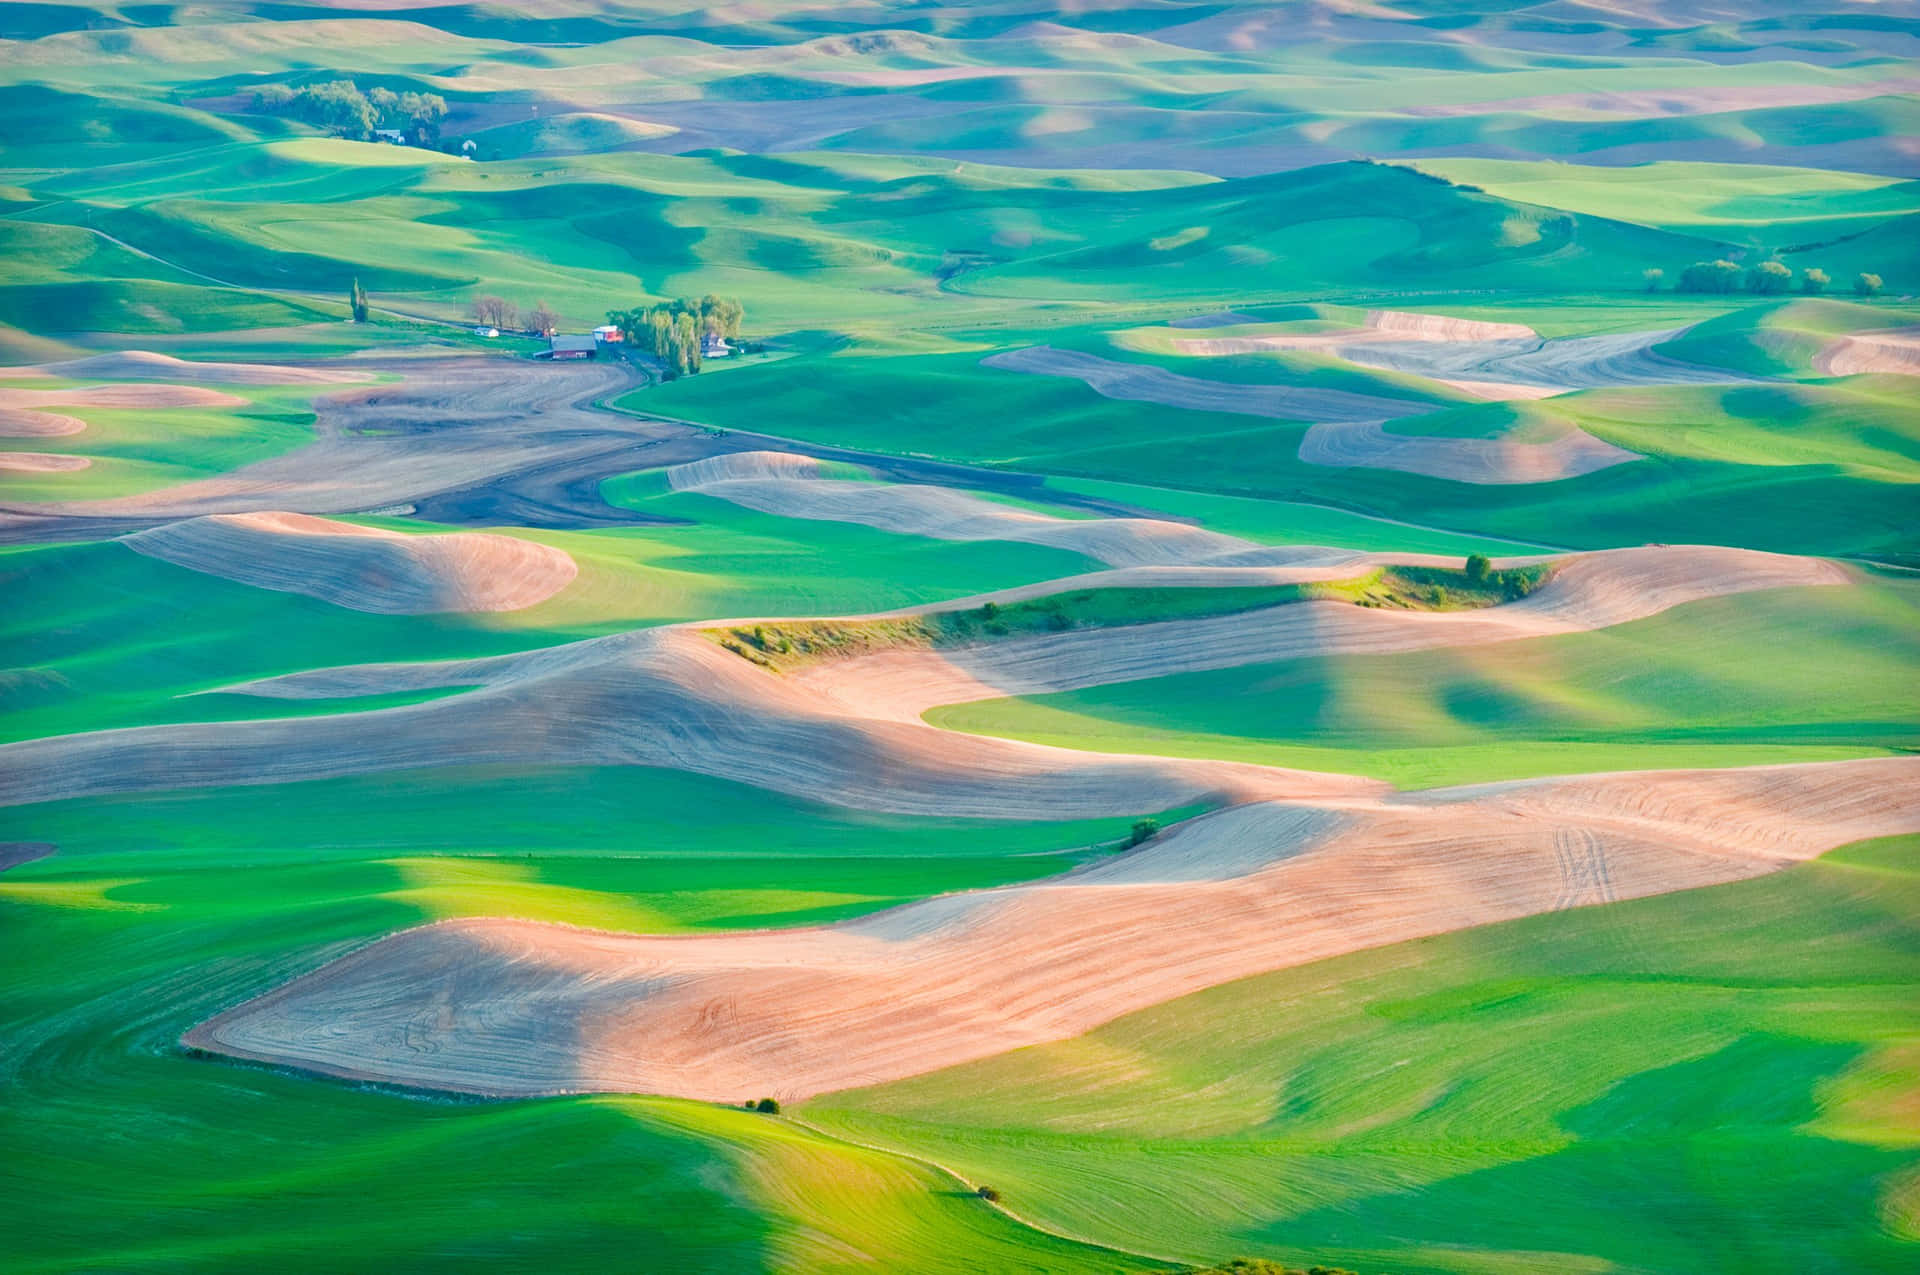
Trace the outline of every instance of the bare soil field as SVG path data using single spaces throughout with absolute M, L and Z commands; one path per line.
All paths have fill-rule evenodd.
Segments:
M 1359 467 L 1389 469 L 1464 482 L 1487 484 L 1517 484 L 1550 482 L 1578 476 L 1641 459 L 1640 455 L 1599 439 L 1573 426 L 1549 441 L 1523 442 L 1505 438 L 1487 439 L 1405 435 L 1391 432 L 1378 422 L 1316 423 L 1302 440 L 1298 452 L 1301 462 L 1328 467 Z
M 1920 327 L 1848 335 L 1837 338 L 1816 355 L 1813 368 L 1822 375 L 1839 376 L 1866 374 L 1891 374 L 1920 376 Z
M 1338 390 L 1276 385 L 1234 384 L 1180 375 L 1155 366 L 1119 362 L 1084 353 L 1041 346 L 999 353 L 980 360 L 984 367 L 1077 379 L 1102 396 L 1119 400 L 1148 402 L 1191 410 L 1240 414 L 1296 421 L 1374 421 L 1411 414 L 1425 405 L 1412 401 Z
M 1681 329 L 1543 340 L 1528 330 L 1500 332 L 1520 325 L 1483 324 L 1415 314 L 1406 318 L 1437 321 L 1423 326 L 1399 320 L 1336 332 L 1299 334 L 1281 333 L 1180 339 L 1175 345 L 1185 354 L 1222 355 L 1293 349 L 1323 351 L 1362 365 L 1422 376 L 1478 393 L 1486 386 L 1496 389 L 1489 397 L 1539 397 L 1580 389 L 1659 384 L 1730 384 L 1754 379 L 1737 373 L 1680 362 L 1655 353 L 1654 347 L 1675 338 Z
M 5 451 L 0 453 L 0 470 L 30 473 L 72 472 L 88 468 L 92 463 L 89 457 L 52 453 Z
M 254 363 L 192 361 L 149 351 L 123 351 L 42 365 L 0 368 L 0 378 L 55 377 L 79 380 L 112 380 L 239 385 L 348 384 L 371 380 L 371 374 L 338 368 L 310 368 Z
M 0 409 L 0 437 L 26 438 L 31 437 L 60 437 L 78 433 L 86 430 L 86 423 L 78 418 L 66 415 L 19 408 Z
M 1366 608 L 1330 601 L 1302 602 L 1233 615 L 1030 636 L 943 650 L 900 650 L 809 666 L 790 679 L 852 712 L 898 721 L 914 721 L 934 707 L 1006 696 L 1047 694 L 1105 684 L 1306 656 L 1396 652 L 1491 643 L 1583 631 L 1630 622 L 1697 599 L 1760 589 L 1848 583 L 1844 569 L 1824 561 L 1713 547 L 1616 549 L 1567 559 L 1543 588 L 1522 601 L 1483 610 L 1426 613 Z M 1411 559 L 1383 554 L 1338 568 L 1277 572 L 1271 583 L 1337 578 L 1367 564 Z
M 1067 549 L 1115 566 L 1179 564 L 1260 552 L 1261 545 L 1184 524 L 1150 519 L 1065 519 L 1020 509 L 944 486 L 884 483 L 824 477 L 818 461 L 786 453 L 742 451 L 668 469 L 667 477 L 674 490 L 699 492 L 763 512 L 789 517 L 856 523 L 892 532 L 959 541 L 1006 540 Z
M 0 505 L 0 540 L 131 530 L 161 522 L 213 514 L 294 511 L 313 514 L 349 513 L 413 504 L 436 522 L 561 526 L 649 522 L 649 518 L 607 506 L 597 495 L 600 477 L 711 452 L 718 446 L 689 427 L 592 410 L 590 404 L 634 383 L 634 372 L 618 362 L 559 364 L 497 359 L 366 359 L 367 371 L 399 373 L 400 383 L 339 390 L 316 399 L 315 442 L 224 475 L 136 495 L 97 500 Z M 238 403 L 201 386 L 100 386 L 74 393 L 120 405 L 157 405 L 142 398 L 154 390 L 163 401 Z M 59 405 L 68 392 L 0 389 L 0 407 L 11 405 L 8 395 L 47 395 L 53 398 L 17 406 Z
M 80 386 L 63 389 L 28 389 L 0 387 L 0 409 L 35 409 L 47 407 L 87 407 L 153 409 L 181 407 L 229 407 L 246 405 L 247 399 L 198 386 L 140 383 L 136 384 Z
M 366 665 L 291 675 L 227 689 L 278 698 L 335 698 L 463 686 L 464 694 L 400 708 L 303 719 L 181 724 L 41 739 L 0 747 L 0 804 L 142 790 L 320 778 L 432 764 L 628 764 L 683 769 L 859 809 L 963 817 L 1092 817 L 1118 810 L 1158 810 L 1202 800 L 1243 800 L 1376 790 L 1374 781 L 1220 762 L 1103 755 L 941 731 L 917 720 L 935 704 L 1060 689 L 1314 653 L 1405 650 L 1510 640 L 1622 623 L 1693 599 L 1752 589 L 1846 582 L 1844 570 L 1822 561 L 1715 548 L 1651 548 L 1582 555 L 1524 602 L 1470 612 L 1415 613 L 1315 601 L 1220 617 L 1049 634 L 936 652 L 890 652 L 793 677 L 774 674 L 710 642 L 692 626 L 636 631 L 516 655 L 434 664 Z
M 1853 840 L 1920 828 L 1920 758 L 1800 766 L 1588 776 L 1314 806 L 1252 804 L 1201 818 L 1117 859 L 1045 882 L 933 899 L 831 928 L 715 937 L 627 937 L 509 920 L 460 920 L 399 933 L 197 1026 L 185 1039 L 196 1047 L 353 1078 L 495 1095 L 634 1090 L 725 1101 L 768 1092 L 788 1099 L 891 1080 L 1045 1041 L 1068 1039 L 1125 1013 L 1235 978 L 1469 926 L 1758 876 Z
M 407 535 L 305 515 L 278 512 L 208 516 L 169 524 L 130 536 L 123 542 L 138 553 L 260 588 L 301 593 L 356 610 L 392 614 L 517 611 L 538 604 L 568 586 L 579 572 L 571 557 L 559 549 L 508 536 L 471 533 Z

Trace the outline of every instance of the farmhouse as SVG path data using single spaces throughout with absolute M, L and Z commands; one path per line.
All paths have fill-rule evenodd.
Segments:
M 732 347 L 718 333 L 708 333 L 703 336 L 701 344 L 701 356 L 708 359 L 728 357 L 733 351 Z
M 618 343 L 623 340 L 623 332 L 617 325 L 607 324 L 594 328 L 592 334 L 595 341 L 601 343 Z
M 555 334 L 549 338 L 549 349 L 536 357 L 558 360 L 592 359 L 597 357 L 598 343 L 592 335 L 573 335 Z

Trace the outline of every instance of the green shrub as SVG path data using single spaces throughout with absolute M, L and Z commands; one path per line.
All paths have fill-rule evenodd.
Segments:
M 779 1101 L 771 1097 L 763 1097 L 754 1105 L 754 1109 L 760 1113 L 777 1115 L 782 1110 Z
M 1710 262 L 1696 262 L 1686 267 L 1682 274 L 1679 290 L 1685 292 L 1730 293 L 1738 290 L 1744 274 L 1736 263 L 1723 259 Z
M 1152 818 L 1143 818 L 1133 822 L 1126 847 L 1132 848 L 1154 838 L 1161 830 L 1158 821 Z
M 1791 279 L 1791 270 L 1781 262 L 1769 260 L 1759 263 L 1746 273 L 1746 286 L 1748 291 L 1763 295 L 1778 295 L 1787 292 Z
M 1476 584 L 1484 583 L 1488 580 L 1491 569 L 1490 559 L 1484 555 L 1476 553 L 1468 556 L 1465 562 L 1465 572 L 1468 580 Z

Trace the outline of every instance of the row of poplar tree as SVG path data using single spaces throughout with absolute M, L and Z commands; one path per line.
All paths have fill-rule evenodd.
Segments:
M 709 294 L 698 298 L 678 298 L 651 306 L 608 312 L 607 321 L 622 331 L 624 343 L 650 352 L 663 361 L 667 380 L 700 372 L 703 339 L 710 336 L 731 339 L 738 337 L 745 310 L 737 299 Z

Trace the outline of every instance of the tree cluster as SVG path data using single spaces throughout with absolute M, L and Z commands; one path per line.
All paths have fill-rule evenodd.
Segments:
M 622 330 L 624 343 L 650 352 L 664 362 L 666 379 L 699 373 L 702 364 L 701 341 L 708 336 L 737 338 L 745 309 L 738 300 L 709 294 L 698 298 L 677 298 L 661 304 L 607 313 L 608 322 Z
M 437 143 L 441 122 L 448 110 L 442 96 L 412 92 L 396 93 L 380 86 L 364 93 L 353 80 L 338 80 L 298 88 L 276 83 L 261 87 L 254 95 L 254 109 L 259 112 L 285 116 L 329 130 L 339 136 L 367 141 L 376 130 L 389 129 L 401 132 L 422 147 Z
M 1779 260 L 1770 259 L 1746 268 L 1726 259 L 1693 263 L 1683 270 L 1677 290 L 1682 292 L 1728 294 L 1744 291 L 1758 295 L 1783 295 L 1793 290 L 1794 278 L 1792 269 Z M 1798 289 L 1804 295 L 1820 295 L 1828 290 L 1833 281 L 1827 272 L 1817 267 L 1806 267 L 1800 274 Z M 1885 285 L 1879 275 L 1863 272 L 1854 279 L 1853 292 L 1863 298 L 1876 296 Z M 1657 291 L 1664 277 L 1664 271 L 1651 269 L 1643 274 L 1648 291 Z
M 504 331 L 516 329 L 536 336 L 549 337 L 559 330 L 563 319 L 542 301 L 523 314 L 515 304 L 495 295 L 484 295 L 475 299 L 471 307 L 477 325 L 497 328 Z
M 1544 579 L 1544 572 L 1538 568 L 1513 568 L 1495 571 L 1487 555 L 1475 553 L 1468 556 L 1464 563 L 1464 574 L 1469 584 L 1478 589 L 1498 591 L 1509 600 L 1517 600 L 1531 594 Z M 1440 597 L 1432 600 L 1445 601 L 1443 592 Z

